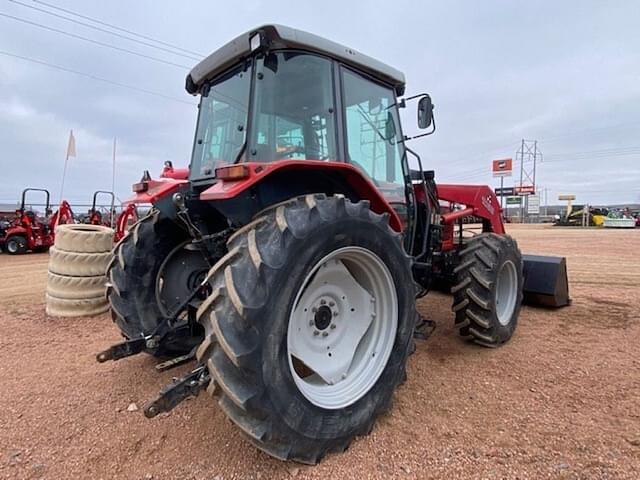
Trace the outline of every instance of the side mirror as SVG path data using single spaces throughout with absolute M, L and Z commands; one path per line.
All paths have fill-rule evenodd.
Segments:
M 433 119 L 433 112 L 434 106 L 431 99 L 430 95 L 426 95 L 419 100 L 417 111 L 418 127 L 421 129 L 425 129 L 432 125 Z

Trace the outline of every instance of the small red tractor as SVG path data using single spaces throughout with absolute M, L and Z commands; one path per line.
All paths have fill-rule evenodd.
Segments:
M 114 228 L 114 242 L 118 242 L 127 232 L 130 226 L 138 221 L 138 215 L 135 203 L 125 202 L 120 213 L 116 215 L 115 194 L 110 191 L 95 191 L 93 195 L 92 206 L 86 218 L 86 223 Z M 109 208 L 101 207 L 97 204 L 97 199 L 99 195 L 107 195 L 109 199 Z
M 4 232 L 0 240 L 0 244 L 10 255 L 21 254 L 30 251 L 36 252 L 45 251 L 54 244 L 54 234 L 55 228 L 58 224 L 73 223 L 73 214 L 67 201 L 63 200 L 56 212 L 52 214 L 50 206 L 50 194 L 47 189 L 27 188 L 22 192 L 20 209 L 16 211 L 16 216 Z M 27 208 L 26 199 L 28 192 L 43 192 L 45 196 L 45 218 L 39 218 L 36 212 L 32 209 Z
M 100 225 L 108 227 L 114 227 L 112 225 L 115 221 L 115 194 L 110 191 L 102 191 L 98 190 L 93 193 L 92 204 L 85 219 L 84 223 L 95 225 Z M 101 206 L 97 203 L 97 201 L 100 195 L 108 197 L 108 203 Z
M 186 91 L 201 98 L 190 169 L 152 179 L 146 171 L 131 202 L 154 205 L 117 245 L 108 272 L 108 295 L 113 319 L 127 340 L 97 354 L 98 362 L 123 358 L 143 351 L 161 357 L 175 356 L 156 367 L 163 370 L 195 356 L 196 367 L 166 387 L 143 410 L 151 418 L 205 389 L 254 445 L 277 458 L 315 464 L 328 452 L 345 450 L 355 436 L 369 434 L 377 417 L 390 408 L 394 389 L 406 379 L 406 366 L 419 322 L 415 301 L 436 285 L 445 285 L 452 293 L 456 328 L 464 339 L 489 348 L 506 343 L 516 330 L 522 299 L 557 307 L 569 302 L 564 258 L 522 256 L 515 241 L 505 233 L 499 203 L 489 186 L 437 185 L 433 171 L 424 171 L 419 156 L 407 145 L 412 139 L 435 131 L 431 98 L 426 94 L 404 97 L 405 76 L 390 66 L 334 42 L 285 26 L 267 25 L 244 33 L 203 60 L 186 77 Z M 417 125 L 427 132 L 411 137 L 403 134 L 399 111 L 417 100 Z M 470 217 L 479 220 L 482 231 L 469 237 L 465 223 Z

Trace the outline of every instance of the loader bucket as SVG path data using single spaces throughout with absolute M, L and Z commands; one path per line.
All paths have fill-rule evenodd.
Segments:
M 524 303 L 535 306 L 554 307 L 562 307 L 570 304 L 566 263 L 566 258 L 562 257 L 531 255 L 523 255 L 524 267 Z

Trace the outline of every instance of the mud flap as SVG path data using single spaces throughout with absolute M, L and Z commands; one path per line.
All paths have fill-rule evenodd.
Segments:
M 535 306 L 554 307 L 562 307 L 570 304 L 566 258 L 562 257 L 533 255 L 523 255 L 524 269 L 524 285 L 523 289 L 524 297 L 524 303 Z

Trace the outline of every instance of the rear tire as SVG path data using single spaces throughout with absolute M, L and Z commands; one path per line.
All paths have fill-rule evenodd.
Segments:
M 22 254 L 27 251 L 27 242 L 25 237 L 21 235 L 15 235 L 8 238 L 5 243 L 5 248 L 7 252 L 12 255 Z
M 128 234 L 114 247 L 112 260 L 107 269 L 107 297 L 111 306 L 112 318 L 125 337 L 130 339 L 151 334 L 162 320 L 167 317 L 175 306 L 162 304 L 158 296 L 158 275 L 166 259 L 176 248 L 188 240 L 188 234 L 173 222 L 163 217 L 158 210 L 152 209 L 150 213 L 132 226 Z M 181 328 L 168 335 L 159 348 L 148 352 L 159 357 L 181 355 L 189 352 L 202 341 L 202 331 L 194 332 L 187 328 Z M 202 275 L 207 274 L 206 262 Z
M 205 338 L 197 351 L 198 360 L 206 364 L 212 379 L 208 391 L 219 396 L 218 403 L 225 413 L 258 448 L 279 459 L 315 464 L 329 451 L 344 451 L 355 437 L 370 432 L 377 417 L 390 407 L 394 390 L 406 376 L 405 367 L 415 322 L 415 286 L 411 272 L 411 259 L 404 252 L 400 237 L 388 226 L 388 215 L 373 214 L 365 200 L 355 204 L 344 198 L 307 195 L 273 208 L 234 234 L 228 241 L 228 252 L 209 272 L 212 293 L 198 309 L 198 320 L 205 328 Z M 351 322 L 363 322 L 368 326 L 351 351 L 347 370 L 341 370 L 336 381 L 324 381 L 320 374 L 294 356 L 291 349 L 292 333 L 310 329 L 313 338 L 335 343 L 334 360 L 347 351 L 338 346 L 349 336 L 341 333 L 343 314 Z M 305 294 L 316 283 L 326 289 L 339 288 L 340 283 L 326 276 L 333 266 L 327 258 L 335 258 L 365 291 L 374 292 L 360 304 L 374 310 L 360 309 L 361 316 L 345 306 L 352 299 L 338 296 L 335 302 L 326 299 L 316 311 L 328 309 L 321 323 L 292 323 L 306 303 Z M 392 279 L 392 283 L 369 283 L 365 290 L 362 285 L 377 277 L 366 270 L 366 265 L 333 256 L 343 252 L 373 259 L 370 267 Z M 360 347 L 379 337 L 378 331 L 386 332 L 383 343 L 377 342 L 372 356 Z M 318 395 L 300 386 L 300 380 L 317 382 L 322 393 Z M 324 344 L 313 343 L 328 364 L 333 361 Z M 358 385 L 352 379 L 362 379 L 364 388 L 345 389 L 342 385 Z M 374 294 L 385 291 L 379 285 L 393 285 L 389 296 Z M 367 370 L 368 364 L 377 365 L 378 370 Z M 394 308 L 383 308 L 384 302 Z
M 456 277 L 456 284 L 450 289 L 454 296 L 452 308 L 455 314 L 455 322 L 461 336 L 487 347 L 497 347 L 508 341 L 512 336 L 516 328 L 523 295 L 523 264 L 522 257 L 515 240 L 511 236 L 483 233 L 472 238 L 460 253 L 460 262 L 454 270 Z

